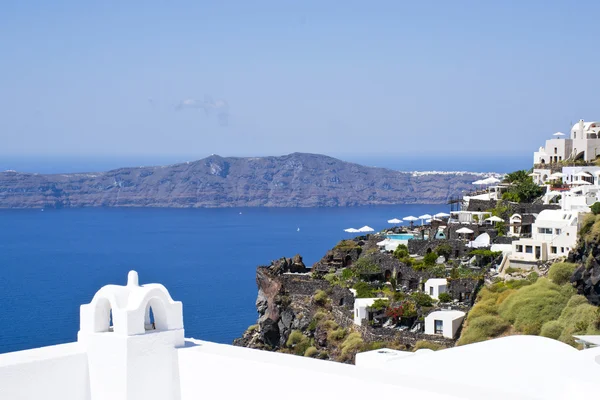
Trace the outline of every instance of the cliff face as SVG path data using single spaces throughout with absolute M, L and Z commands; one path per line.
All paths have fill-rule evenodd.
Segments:
M 319 155 L 296 153 L 280 157 L 248 158 L 227 158 L 212 156 L 198 161 L 161 167 L 123 168 L 106 172 L 44 175 L 8 171 L 0 173 L 0 208 L 128 207 L 318 207 L 430 203 L 442 203 L 466 190 L 473 189 L 471 182 L 482 177 L 471 173 L 408 173 L 358 165 Z

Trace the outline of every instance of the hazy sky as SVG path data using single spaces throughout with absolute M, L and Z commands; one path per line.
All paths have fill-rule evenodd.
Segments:
M 531 152 L 555 131 L 568 131 L 571 120 L 600 118 L 598 89 L 600 85 L 600 32 L 597 21 L 600 5 L 593 1 L 421 1 L 417 2 L 389 1 L 190 1 L 98 2 L 54 1 L 0 3 L 0 155 L 138 156 L 143 155 L 276 155 L 299 151 L 337 155 L 391 155 L 411 152 Z

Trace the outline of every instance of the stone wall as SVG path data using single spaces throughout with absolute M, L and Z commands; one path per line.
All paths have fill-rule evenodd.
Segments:
M 457 240 L 453 239 L 433 239 L 429 240 L 409 240 L 408 245 L 409 253 L 423 256 L 429 252 L 433 252 L 440 244 L 449 244 L 452 248 L 452 253 L 451 258 L 461 257 L 468 253 L 471 249 L 466 247 L 466 241 L 461 239 Z M 459 229 L 462 226 L 458 225 Z
M 352 319 L 339 310 L 334 309 L 333 312 L 334 319 L 337 324 L 345 328 L 351 328 L 357 331 L 361 334 L 364 341 L 369 343 L 383 341 L 388 342 L 393 341 L 401 343 L 408 349 L 413 348 L 418 341 L 423 340 L 442 345 L 446 347 L 454 347 L 456 340 L 450 339 L 435 335 L 427 335 L 423 333 L 417 333 L 386 328 L 373 328 L 367 325 L 359 326 L 353 323 Z
M 477 292 L 483 283 L 483 280 L 480 280 L 468 278 L 458 278 L 454 279 L 448 279 L 448 293 L 451 295 L 453 299 L 464 302 L 471 306 L 473 305 L 476 297 Z M 466 299 L 467 293 L 469 297 L 467 302 Z
M 495 200 L 486 200 L 470 199 L 467 207 L 466 211 L 484 211 L 495 208 L 496 206 L 497 201 Z

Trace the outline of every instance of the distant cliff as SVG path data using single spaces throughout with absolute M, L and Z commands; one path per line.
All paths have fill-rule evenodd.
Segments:
M 473 188 L 470 182 L 481 178 L 481 174 L 436 172 L 426 173 L 399 172 L 387 169 L 362 166 L 322 155 L 296 153 L 279 157 L 244 158 L 212 156 L 198 161 L 167 166 L 123 168 L 105 172 L 44 175 L 11 171 L 0 172 L 0 208 L 129 207 L 322 207 L 434 203 L 444 203 L 451 197 Z

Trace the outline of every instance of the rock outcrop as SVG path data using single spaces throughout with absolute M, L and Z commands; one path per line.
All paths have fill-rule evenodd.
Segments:
M 128 207 L 322 207 L 432 203 L 439 204 L 472 188 L 471 182 L 481 178 L 482 174 L 464 173 L 410 173 L 363 166 L 320 155 L 295 153 L 279 157 L 244 158 L 212 156 L 198 161 L 167 166 L 116 169 L 108 172 L 46 175 L 10 171 L 0 172 L 0 208 Z

